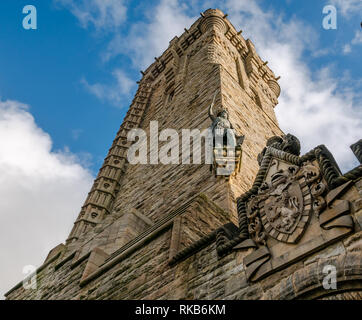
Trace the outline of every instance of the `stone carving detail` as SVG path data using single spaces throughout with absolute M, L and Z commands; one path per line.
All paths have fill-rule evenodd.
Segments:
M 236 235 L 238 234 L 238 228 L 232 223 L 228 223 L 216 230 L 216 238 L 217 248 L 221 248 Z
M 274 159 L 270 166 L 275 172 L 270 175 L 270 181 L 265 181 L 261 186 L 257 195 L 251 198 L 247 205 L 246 210 L 249 221 L 249 233 L 254 236 L 255 243 L 264 244 L 266 235 L 286 243 L 296 243 L 302 235 L 309 219 L 311 208 L 311 196 L 308 185 L 310 181 L 309 177 L 315 177 L 319 175 L 318 169 L 314 166 L 308 164 L 301 167 L 282 164 L 278 160 Z
M 263 230 L 262 224 L 259 217 L 257 216 L 256 216 L 252 218 L 251 217 L 248 229 L 249 233 L 256 243 L 261 245 L 265 244 L 265 238 L 266 236 L 264 231 Z
M 297 220 L 300 219 L 303 208 L 303 200 L 300 185 L 297 183 L 286 180 L 284 183 L 278 184 L 273 186 L 274 190 L 270 194 L 270 198 L 264 202 L 264 208 L 262 214 L 266 215 L 267 219 L 276 230 L 285 233 L 291 233 L 295 229 Z
M 314 182 L 319 178 L 320 174 L 319 169 L 315 166 L 308 162 L 305 164 L 304 164 L 300 171 L 299 170 L 297 178 L 304 177 L 307 184 L 310 184 Z
M 253 185 L 250 190 L 238 198 L 237 203 L 239 222 L 238 232 L 229 239 L 221 234 L 217 246 L 217 252 L 221 256 L 232 250 L 241 250 L 253 248 L 252 252 L 243 259 L 248 281 L 256 281 L 276 271 L 281 269 L 330 243 L 339 239 L 353 231 L 354 227 L 354 222 L 350 214 L 352 206 L 349 200 L 343 198 L 345 192 L 349 190 L 353 184 L 353 180 L 361 176 L 361 171 L 354 169 L 342 176 L 333 158 L 326 147 L 322 145 L 315 148 L 300 158 L 300 144 L 298 139 L 290 134 L 284 136 L 268 138 L 267 145 L 259 155 L 258 160 L 260 168 Z M 307 232 L 308 236 L 302 236 L 309 227 L 312 232 Z
M 229 115 L 227 110 L 223 109 L 218 112 L 216 116 L 215 116 L 213 108 L 215 103 L 216 91 L 212 102 L 209 108 L 209 116 L 212 121 L 211 129 L 214 137 L 214 147 L 220 147 L 224 146 L 233 147 L 241 146 L 245 137 L 243 136 L 236 135 L 234 128 L 229 119 Z
M 213 108 L 215 103 L 216 91 L 209 109 L 209 116 L 212 121 L 210 128 L 212 133 L 213 139 L 214 165 L 213 165 L 216 175 L 220 175 L 229 176 L 240 168 L 241 156 L 241 146 L 244 140 L 244 135 L 237 135 L 229 119 L 228 111 L 225 109 L 220 110 L 215 116 Z
M 270 88 L 276 96 L 277 97 L 279 97 L 281 90 L 279 85 L 276 80 L 271 79 L 269 81 L 268 79 L 268 84 Z
M 316 183 L 311 187 L 311 191 L 313 198 L 313 202 L 312 206 L 314 213 L 318 216 L 321 211 L 325 209 L 326 205 L 326 201 L 325 201 L 323 196 L 327 190 L 327 189 L 326 185 L 322 182 L 318 182 L 320 183 Z
M 268 147 L 272 147 L 281 151 L 283 151 L 289 153 L 293 155 L 299 156 L 300 152 L 300 143 L 298 139 L 294 135 L 290 134 L 288 134 L 281 136 L 282 137 L 276 136 L 272 137 L 267 140 L 266 146 L 258 156 L 257 159 L 260 166 L 261 162 L 265 154 Z
M 328 192 L 325 197 L 323 205 L 318 213 L 318 218 L 321 228 L 328 230 L 335 228 L 342 228 L 348 230 L 353 230 L 354 224 L 352 217 L 349 215 L 351 207 L 350 201 L 344 200 L 339 199 L 342 194 L 352 186 L 351 181 L 348 182 Z M 321 197 L 317 198 L 320 199 Z

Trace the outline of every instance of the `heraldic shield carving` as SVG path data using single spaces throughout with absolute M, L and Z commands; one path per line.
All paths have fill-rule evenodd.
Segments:
M 247 216 L 252 222 L 250 226 L 252 233 L 255 225 L 261 222 L 255 220 L 256 218 L 260 219 L 266 234 L 267 235 L 277 240 L 288 243 L 295 243 L 300 239 L 306 228 L 311 214 L 312 198 L 309 185 L 319 177 L 319 170 L 315 166 L 309 165 L 300 167 L 288 164 L 278 159 L 273 159 L 270 164 L 266 179 L 259 189 L 259 193 L 251 199 L 247 205 Z
M 217 251 L 221 256 L 233 250 L 253 250 L 243 258 L 248 281 L 256 281 L 293 263 L 307 256 L 353 232 L 354 222 L 350 213 L 352 207 L 348 197 L 343 196 L 348 192 L 352 192 L 353 180 L 362 176 L 362 165 L 342 175 L 333 157 L 324 145 L 318 146 L 303 156 L 299 156 L 300 152 L 300 144 L 298 139 L 290 134 L 280 137 L 273 137 L 268 140 L 266 146 L 258 157 L 260 168 L 251 189 L 237 199 L 239 227 L 229 223 L 217 231 Z

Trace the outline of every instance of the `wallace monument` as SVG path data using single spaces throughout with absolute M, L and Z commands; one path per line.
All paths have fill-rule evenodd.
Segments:
M 217 299 L 362 299 L 362 165 L 345 173 L 341 172 L 333 156 L 324 145 L 317 146 L 305 154 L 300 154 L 302 140 L 280 129 L 274 112 L 281 90 L 277 76 L 260 57 L 252 42 L 243 38 L 242 32 L 235 29 L 224 13 L 217 9 L 207 9 L 181 36 L 172 38 L 168 47 L 143 73 L 135 96 L 66 241 L 52 249 L 44 262 L 36 271 L 37 289 L 26 289 L 21 281 L 6 293 L 6 299 Z M 168 127 L 180 137 L 179 152 L 170 156 L 174 160 L 182 159 L 178 163 L 159 160 L 155 144 L 160 150 L 171 143 L 168 138 L 157 139 L 160 132 Z M 146 161 L 129 161 L 129 150 L 142 142 L 147 146 Z M 358 161 L 362 162 L 362 139 L 350 146 Z M 212 133 L 209 149 L 203 146 L 208 144 L 196 133 L 208 130 Z M 143 130 L 145 137 L 130 139 L 130 132 L 135 129 Z M 335 282 L 325 283 L 324 278 L 334 270 Z M 192 159 L 198 152 L 202 152 L 202 161 L 196 164 Z M 190 150 L 184 151 L 184 141 L 192 141 Z M 198 147 L 196 142 L 201 139 L 203 144 Z M 169 156 L 171 149 L 163 154 Z M 183 133 L 188 128 L 189 136 Z

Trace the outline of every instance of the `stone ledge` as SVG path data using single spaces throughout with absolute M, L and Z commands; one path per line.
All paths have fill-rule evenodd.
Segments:
M 206 197 L 202 194 L 199 194 L 182 205 L 166 217 L 155 223 L 155 224 L 125 245 L 117 250 L 104 260 L 104 263 L 99 265 L 99 268 L 88 274 L 80 280 L 80 286 L 84 286 L 117 264 L 145 244 L 153 239 L 157 236 L 173 226 L 174 218 L 182 214 L 191 204 L 199 199 L 205 200 Z M 214 241 L 216 237 L 216 230 L 202 238 L 180 252 L 170 261 L 170 265 L 182 260 Z M 86 257 L 82 258 L 83 260 L 89 257 L 90 253 L 88 253 Z
M 67 262 L 70 260 L 72 260 L 76 254 L 76 251 L 75 251 L 66 257 L 55 266 L 54 269 L 55 271 L 59 269 L 61 267 Z
M 89 258 L 89 257 L 91 253 L 91 251 L 89 251 L 89 252 L 85 254 L 78 259 L 74 262 L 71 264 L 70 268 L 73 269 L 83 262 L 84 261 Z
M 81 280 L 80 284 L 81 288 L 110 269 L 142 246 L 153 239 L 159 234 L 163 232 L 172 227 L 173 221 L 171 220 L 162 225 L 151 233 L 137 242 L 132 245 L 123 251 L 123 250 L 117 255 L 112 257 L 111 260 L 105 260 L 105 263 L 99 267 L 99 269 L 90 274 L 85 278 Z M 88 258 L 90 254 L 89 252 Z

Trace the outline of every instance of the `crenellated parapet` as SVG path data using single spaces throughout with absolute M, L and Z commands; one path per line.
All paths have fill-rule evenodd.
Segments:
M 277 78 L 272 70 L 267 66 L 268 62 L 262 60 L 256 51 L 254 45 L 250 39 L 245 40 L 242 35 L 242 31 L 237 31 L 227 18 L 228 15 L 217 9 L 209 9 L 202 13 L 200 18 L 188 29 L 180 36 L 172 39 L 168 48 L 161 56 L 155 58 L 155 62 L 148 67 L 145 71 L 141 71 L 144 78 L 152 78 L 152 81 L 158 82 L 160 78 L 168 84 L 170 93 L 176 87 L 180 93 L 183 85 L 182 77 L 175 79 L 175 75 L 182 69 L 186 72 L 189 61 L 201 48 L 206 47 L 208 59 L 210 63 L 223 64 L 219 62 L 218 46 L 228 53 L 230 57 L 234 60 L 238 74 L 237 79 L 241 87 L 259 107 L 263 107 L 264 102 L 274 107 L 278 104 L 278 99 L 281 90 Z

